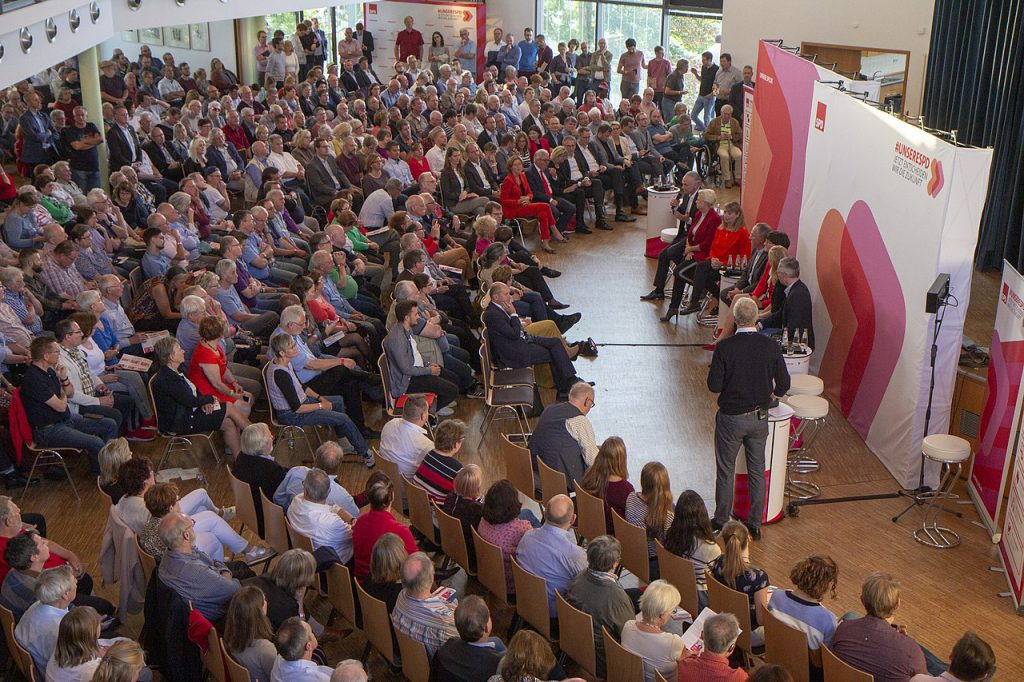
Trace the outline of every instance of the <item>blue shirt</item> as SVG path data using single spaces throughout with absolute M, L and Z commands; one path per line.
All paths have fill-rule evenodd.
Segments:
M 214 560 L 198 549 L 193 549 L 190 555 L 169 549 L 163 556 L 158 568 L 159 578 L 183 599 L 192 602 L 193 607 L 197 609 L 210 621 L 217 621 L 225 615 L 229 602 L 241 586 L 237 579 L 224 577 L 219 571 L 227 569 L 224 563 Z
M 181 223 L 175 222 L 169 225 L 180 237 L 183 249 L 188 253 L 188 258 L 190 262 L 198 259 L 200 254 L 199 249 L 200 240 L 198 234 Z
M 223 310 L 226 315 L 230 320 L 235 321 L 235 315 L 239 313 L 246 314 L 250 314 L 247 310 L 233 286 L 224 287 L 220 286 L 213 295 L 216 300 L 220 303 Z
M 302 335 L 296 335 L 292 337 L 296 345 L 298 352 L 296 356 L 289 362 L 299 380 L 305 384 L 320 374 L 319 370 L 308 369 L 306 366 L 309 361 L 318 357 L 307 345 Z M 272 333 L 271 338 L 279 334 L 283 334 L 288 333 L 279 327 Z
M 303 483 L 310 468 L 305 466 L 297 466 L 291 468 L 273 495 L 273 501 L 287 510 L 293 498 L 303 492 Z M 326 500 L 326 504 L 340 507 L 354 518 L 359 516 L 360 511 L 350 493 L 337 482 L 336 478 L 330 477 L 330 489 Z
M 24 216 L 20 215 L 17 211 L 12 209 L 5 219 L 3 228 L 5 240 L 10 247 L 16 250 L 37 246 L 34 237 L 42 235 L 42 231 L 38 226 L 34 213 L 30 213 Z
M 477 51 L 475 42 L 471 40 L 467 42 L 465 46 L 459 46 L 457 51 L 464 52 L 469 52 L 473 54 L 474 58 L 466 58 L 460 57 L 459 61 L 463 69 L 467 70 L 475 74 L 476 72 L 476 60 L 475 56 Z
M 522 40 L 517 44 L 521 54 L 518 66 L 518 71 L 523 72 L 536 72 L 536 67 L 537 56 L 539 49 L 536 41 L 530 41 Z
M 498 55 L 498 59 L 501 70 L 501 75 L 503 75 L 505 70 L 508 66 L 512 66 L 518 68 L 522 55 L 522 51 L 519 46 L 515 45 L 509 46 L 505 43 L 499 51 Z
M 550 614 L 554 617 L 556 613 L 554 595 L 556 591 L 566 594 L 570 583 L 579 573 L 587 568 L 586 551 L 575 543 L 570 537 L 568 532 L 548 522 L 539 528 L 529 530 L 522 537 L 516 551 L 516 557 L 519 564 L 529 572 L 546 580 Z
M 102 250 L 93 245 L 90 249 L 79 249 L 75 263 L 78 270 L 82 277 L 87 280 L 92 280 L 101 275 L 111 274 L 112 268 L 112 263 L 110 257 Z
M 103 315 L 105 324 L 115 335 L 119 343 L 123 345 L 129 345 L 129 338 L 135 334 L 135 330 L 122 307 L 118 301 L 112 301 L 104 297 L 102 300 L 107 311 Z
M 254 259 L 260 256 L 260 252 L 263 247 L 263 240 L 254 233 L 248 236 L 242 251 L 241 260 L 248 266 L 250 274 L 257 279 L 262 281 L 268 279 L 270 274 L 270 269 L 268 265 L 261 268 L 254 266 L 252 262 Z
M 662 125 L 649 124 L 648 127 L 649 131 L 652 136 L 652 142 L 654 135 L 664 135 L 668 130 Z M 655 143 L 655 149 L 661 153 L 664 154 L 672 151 L 672 144 L 671 139 L 667 141 L 659 143 Z
M 141 266 L 144 278 L 149 279 L 158 276 L 164 276 L 170 267 L 170 260 L 162 254 L 154 255 L 147 251 L 143 256 L 141 260 Z
M 323 293 L 325 297 L 341 318 L 348 319 L 355 310 L 349 302 L 341 295 L 332 279 L 328 277 L 322 277 L 323 287 Z
M 379 228 L 385 226 L 394 211 L 393 197 L 384 189 L 379 189 L 367 195 L 359 214 L 359 221 L 369 229 Z

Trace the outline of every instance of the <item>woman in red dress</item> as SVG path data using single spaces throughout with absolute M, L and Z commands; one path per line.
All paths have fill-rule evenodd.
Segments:
M 719 226 L 721 225 L 721 219 L 714 207 L 717 198 L 715 192 L 709 188 L 698 191 L 696 200 L 697 212 L 693 217 L 687 238 L 683 261 L 676 266 L 672 297 L 668 311 L 660 320 L 664 322 L 671 321 L 679 312 L 686 281 L 692 281 L 697 264 L 709 259 L 712 244 Z
M 554 250 L 548 245 L 553 232 L 556 241 L 561 242 L 567 241 L 555 227 L 555 222 L 550 205 L 533 201 L 533 197 L 523 170 L 523 161 L 517 156 L 510 156 L 508 167 L 509 174 L 501 184 L 500 200 L 505 218 L 534 218 L 538 220 L 542 247 L 545 252 L 554 254 Z
M 225 328 L 221 320 L 212 316 L 202 319 L 199 325 L 200 340 L 193 352 L 189 364 L 187 377 L 195 386 L 200 395 L 211 395 L 226 404 L 233 404 L 246 418 L 250 414 L 254 395 L 245 391 L 228 368 L 224 350 L 220 343 Z

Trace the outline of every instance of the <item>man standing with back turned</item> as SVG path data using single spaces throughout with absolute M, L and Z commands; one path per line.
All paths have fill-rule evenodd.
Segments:
M 779 343 L 758 333 L 756 328 L 757 306 L 751 298 L 741 298 L 732 305 L 738 333 L 721 342 L 715 348 L 707 381 L 708 389 L 719 394 L 715 433 L 716 468 L 716 507 L 712 525 L 719 531 L 729 519 L 733 508 L 735 464 L 740 443 L 744 446 L 749 477 L 750 512 L 746 524 L 754 540 L 759 539 L 765 496 L 765 463 L 764 450 L 768 434 L 768 410 L 774 397 L 783 395 L 790 389 L 790 378 Z

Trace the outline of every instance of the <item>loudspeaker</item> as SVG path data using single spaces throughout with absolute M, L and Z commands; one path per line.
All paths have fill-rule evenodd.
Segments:
M 949 293 L 950 274 L 946 273 L 940 273 L 929 289 L 926 296 L 926 305 L 925 312 L 929 314 L 933 314 L 937 312 L 940 306 L 945 303 Z

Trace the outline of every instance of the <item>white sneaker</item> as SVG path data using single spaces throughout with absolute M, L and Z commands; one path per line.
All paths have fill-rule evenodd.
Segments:
M 274 554 L 275 550 L 268 546 L 258 546 L 244 554 L 246 563 L 254 563 L 265 559 Z
M 229 521 L 236 517 L 236 506 L 226 506 L 221 509 L 221 516 L 225 521 Z
M 446 418 L 451 417 L 454 413 L 454 408 L 450 405 L 445 407 L 438 410 L 436 414 L 438 418 Z

